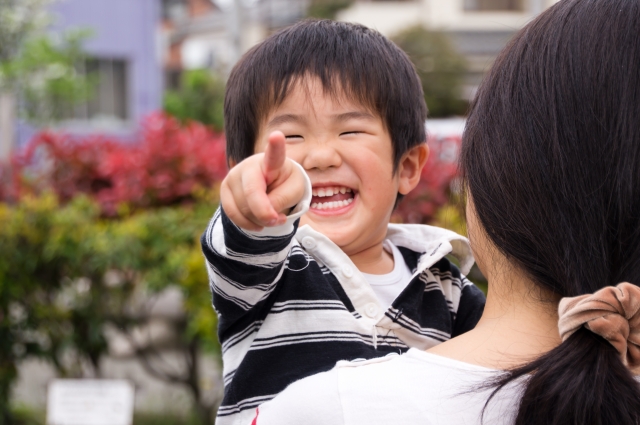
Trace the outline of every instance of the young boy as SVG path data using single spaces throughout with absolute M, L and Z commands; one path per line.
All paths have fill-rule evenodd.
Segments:
M 223 352 L 225 393 L 216 424 L 249 424 L 257 405 L 269 400 L 295 380 L 332 368 L 337 361 L 377 357 L 414 347 L 425 349 L 472 329 L 481 315 L 485 297 L 444 257 L 451 253 L 458 257 L 465 273 L 474 262 L 466 239 L 450 231 L 422 225 L 393 225 L 388 222 L 398 199 L 416 186 L 428 155 L 425 130 L 426 109 L 420 82 L 410 61 L 400 49 L 378 33 L 359 25 L 322 21 L 305 21 L 275 34 L 248 52 L 235 67 L 229 79 L 225 103 L 225 118 L 228 158 L 232 168 L 221 186 L 221 206 L 201 239 L 211 281 L 214 306 L 219 315 L 219 335 Z

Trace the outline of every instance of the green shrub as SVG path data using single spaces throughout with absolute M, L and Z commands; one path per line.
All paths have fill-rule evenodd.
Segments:
M 11 386 L 16 378 L 16 364 L 22 359 L 35 356 L 49 361 L 62 376 L 82 376 L 78 366 L 81 360 L 93 366 L 95 375 L 100 376 L 100 359 L 107 351 L 105 325 L 110 324 L 124 331 L 135 326 L 141 318 L 133 311 L 131 300 L 134 293 L 159 291 L 173 285 L 180 287 L 185 297 L 186 316 L 184 344 L 197 352 L 202 348 L 214 353 L 220 349 L 216 338 L 217 317 L 210 305 L 208 281 L 199 246 L 199 236 L 215 209 L 215 197 L 199 194 L 199 203 L 149 210 L 109 219 L 101 217 L 99 205 L 88 198 L 79 195 L 65 205 L 60 205 L 54 195 L 46 194 L 38 197 L 25 196 L 14 204 L 0 204 L 0 298 L 0 425 L 13 424 L 16 418 L 10 417 L 9 400 Z M 200 385 L 186 377 L 184 385 Z M 70 352 L 76 354 L 71 362 L 67 356 Z
M 393 41 L 406 52 L 414 64 L 421 80 L 430 117 L 445 117 L 455 115 L 464 115 L 468 103 L 462 99 L 462 87 L 467 69 L 466 61 L 455 49 L 447 35 L 441 32 L 431 31 L 421 26 L 415 26 L 404 31 L 393 37 Z
M 13 91 L 20 95 L 22 102 L 20 112 L 26 120 L 37 125 L 48 125 L 70 117 L 74 107 L 92 98 L 97 79 L 95 75 L 81 76 L 76 69 L 77 65 L 87 58 L 83 50 L 83 44 L 91 33 L 82 30 L 64 33 L 58 43 L 48 36 L 30 37 L 20 45 L 19 54 L 9 60 L 0 60 L 0 85 L 4 90 Z
M 202 69 L 183 72 L 179 90 L 166 92 L 164 100 L 164 111 L 178 119 L 183 123 L 190 121 L 196 121 L 205 124 L 218 131 L 222 131 L 224 127 L 223 107 L 224 103 L 225 84 L 221 77 L 213 74 L 207 70 Z
M 323 19 L 335 19 L 337 13 L 343 9 L 350 7 L 353 4 L 354 0 L 312 0 L 307 13 L 309 17 Z

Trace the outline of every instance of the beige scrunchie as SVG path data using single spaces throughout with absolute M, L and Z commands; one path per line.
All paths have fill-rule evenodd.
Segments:
M 567 297 L 560 300 L 559 307 L 559 327 L 560 335 L 563 341 L 582 326 L 602 337 L 612 344 L 620 352 L 624 364 L 633 370 L 640 365 L 640 287 L 624 281 L 616 286 L 609 286 L 601 289 L 594 293 L 575 297 Z

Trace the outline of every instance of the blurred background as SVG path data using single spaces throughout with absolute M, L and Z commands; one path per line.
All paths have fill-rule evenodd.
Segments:
M 55 378 L 125 378 L 135 385 L 135 424 L 211 424 L 222 393 L 216 323 L 198 238 L 218 205 L 217 188 L 227 171 L 224 155 L 223 100 L 226 79 L 233 65 L 246 50 L 277 30 L 307 17 L 316 17 L 363 23 L 391 38 L 408 53 L 420 74 L 430 115 L 427 125 L 432 153 L 419 187 L 404 200 L 393 217 L 393 221 L 433 224 L 466 233 L 456 180 L 457 160 L 466 109 L 488 67 L 513 34 L 556 0 L 0 0 L 0 424 L 44 424 L 48 383 Z M 473 270 L 471 278 L 483 286 L 482 275 Z

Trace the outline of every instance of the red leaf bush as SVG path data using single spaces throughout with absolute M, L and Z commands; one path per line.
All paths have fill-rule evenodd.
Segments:
M 87 194 L 99 202 L 105 215 L 116 215 L 119 206 L 125 204 L 132 208 L 149 208 L 191 202 L 198 188 L 209 188 L 218 184 L 226 174 L 225 145 L 223 136 L 196 122 L 182 125 L 175 119 L 161 112 L 147 117 L 142 124 L 138 141 L 131 143 L 103 136 L 75 136 L 63 133 L 43 132 L 37 135 L 21 154 L 14 156 L 11 167 L 0 166 L 0 201 L 18 200 L 21 193 L 52 189 L 63 203 L 79 194 Z M 393 220 L 410 223 L 432 223 L 438 210 L 449 202 L 452 184 L 457 176 L 457 160 L 462 138 L 458 136 L 429 138 L 430 155 L 419 184 L 400 204 L 394 213 Z
M 226 173 L 224 137 L 195 122 L 182 126 L 173 118 L 161 113 L 148 116 L 142 123 L 139 139 L 136 143 L 128 143 L 102 136 L 80 137 L 62 133 L 42 132 L 31 141 L 22 154 L 15 156 L 12 162 L 12 182 L 0 190 L 0 196 L 7 200 L 14 199 L 26 191 L 53 190 L 64 203 L 80 193 L 87 194 L 98 201 L 107 215 L 114 215 L 119 205 L 126 204 L 133 208 L 145 208 L 176 204 L 192 200 L 196 189 L 212 187 L 223 179 Z M 0 169 L 0 180 L 4 176 Z
M 427 163 L 423 170 L 418 186 L 405 197 L 394 212 L 393 220 L 408 223 L 416 223 L 427 224 L 432 222 L 438 210 L 449 202 L 452 186 L 458 175 L 458 158 L 461 145 L 461 136 L 455 135 L 443 137 L 430 137 L 428 141 L 430 152 Z

